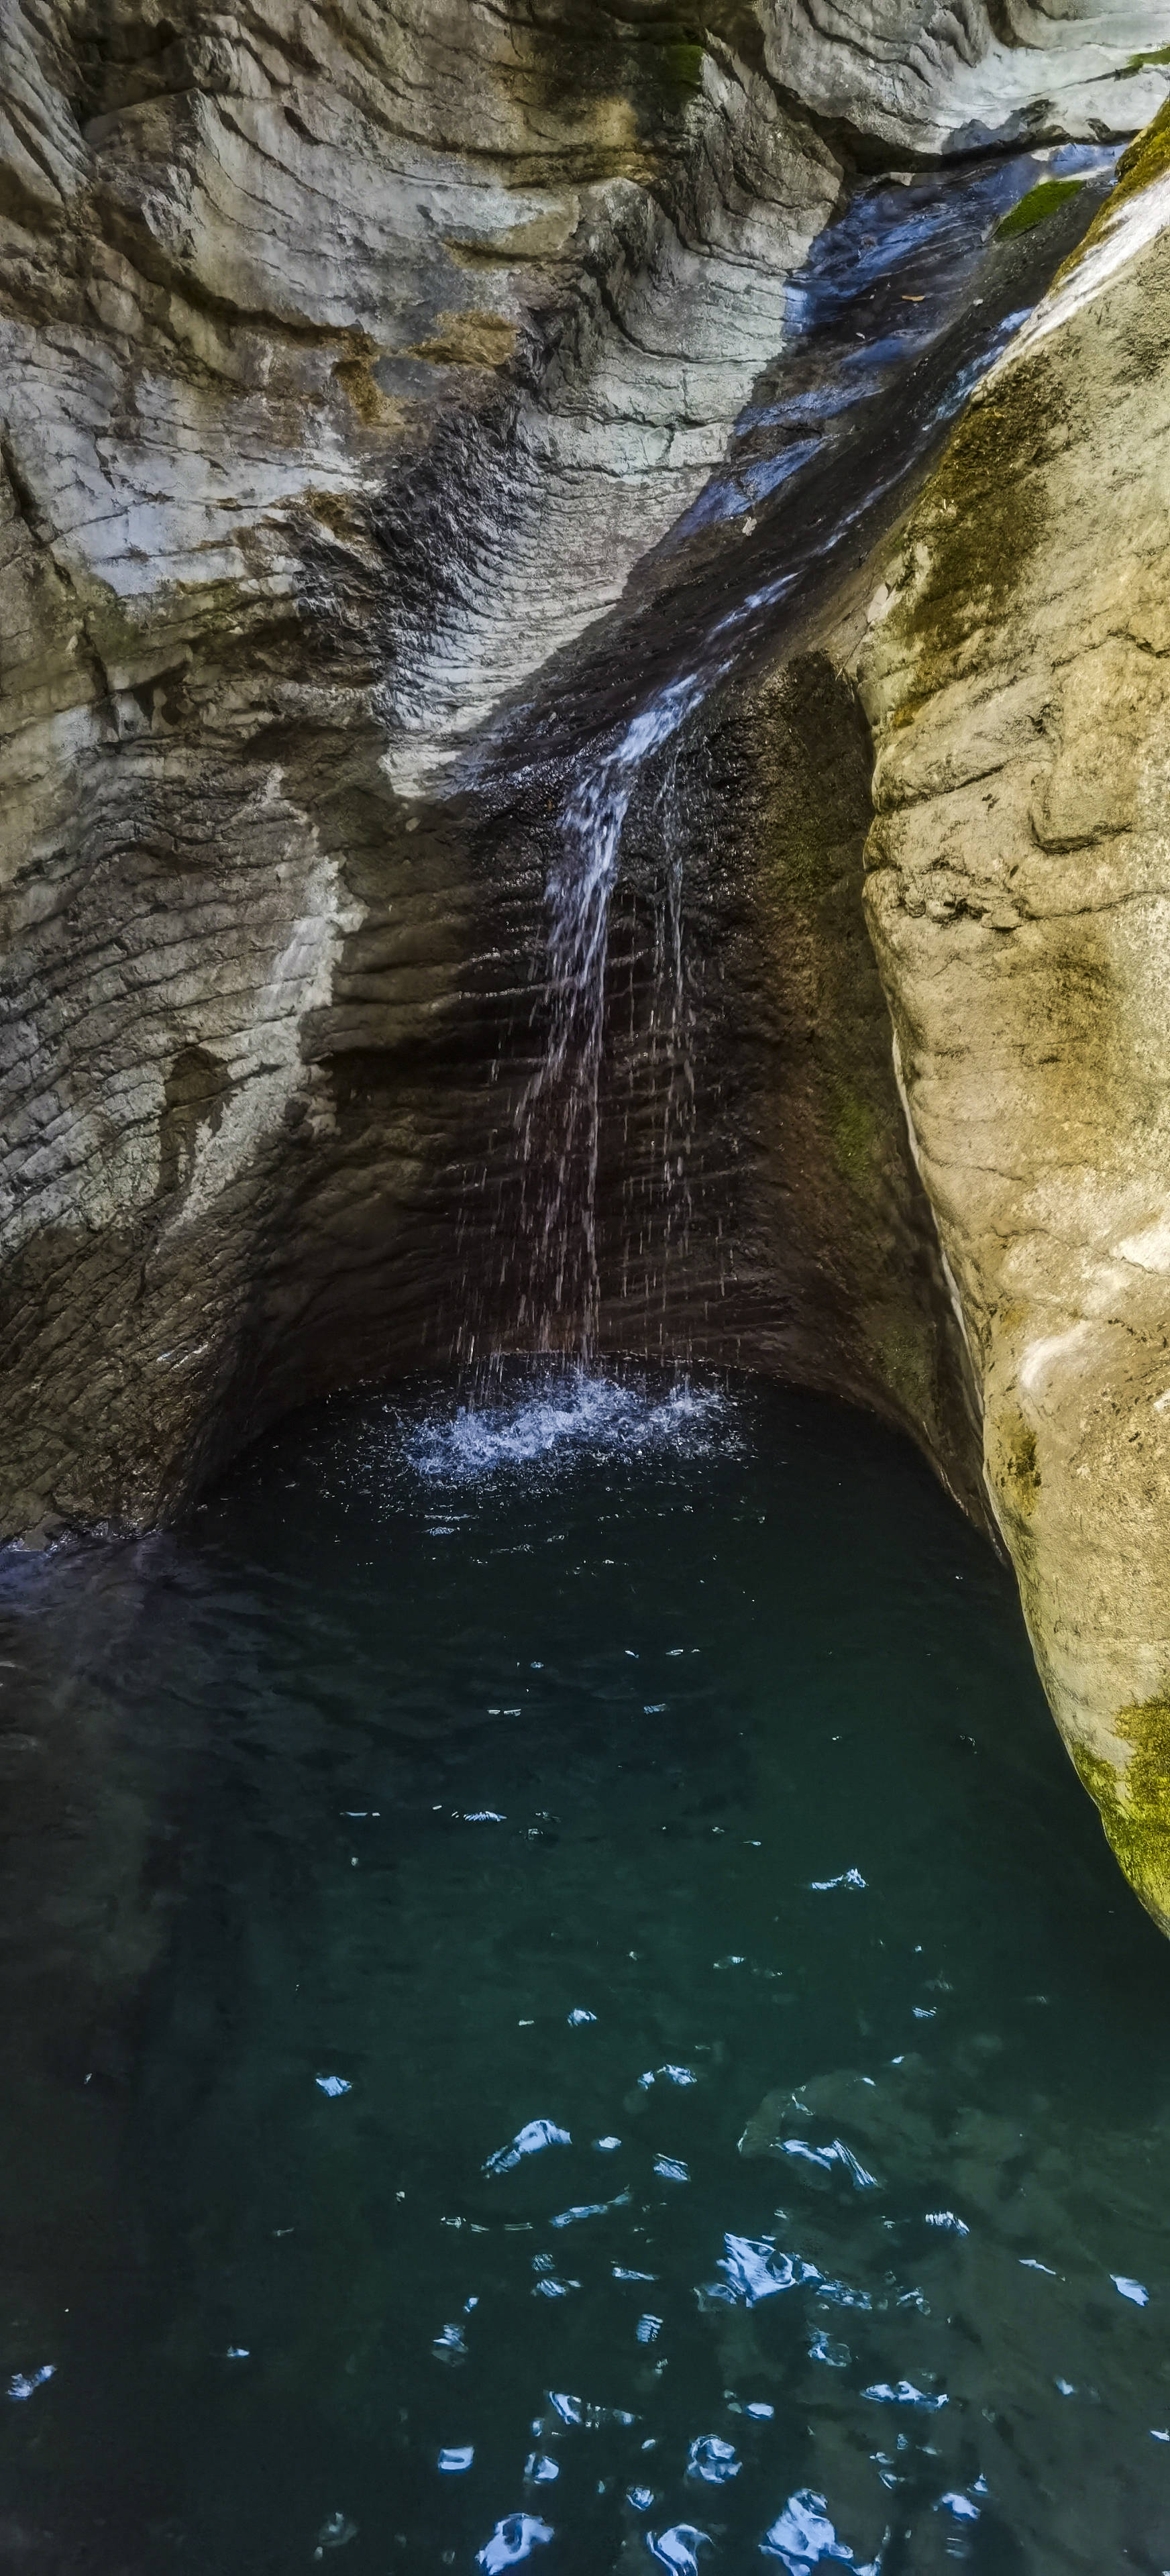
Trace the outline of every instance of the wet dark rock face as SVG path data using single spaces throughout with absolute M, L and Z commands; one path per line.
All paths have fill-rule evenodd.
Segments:
M 736 420 L 789 335 L 787 287 L 865 166 L 998 144 L 1127 133 L 1158 102 L 1166 75 L 1125 69 L 1137 17 L 869 0 L 843 30 L 800 0 L 482 8 L 464 0 L 205 10 L 23 0 L 3 32 L 0 582 L 4 694 L 0 1529 L 31 1536 L 77 1520 L 157 1520 L 272 1415 L 314 1393 L 414 1363 L 539 1338 L 549 1320 L 516 1132 L 542 1041 L 543 894 L 571 746 L 542 751 L 575 670 L 580 738 L 605 717 L 584 647 L 717 474 Z M 753 1361 L 861 1397 L 912 1426 L 969 1501 L 978 1483 L 958 1335 L 893 1081 L 887 1013 L 859 907 L 870 753 L 839 640 L 864 612 L 854 557 L 813 619 L 709 696 L 667 783 L 661 761 L 633 800 L 614 916 L 598 1162 L 599 1333 L 605 1344 Z

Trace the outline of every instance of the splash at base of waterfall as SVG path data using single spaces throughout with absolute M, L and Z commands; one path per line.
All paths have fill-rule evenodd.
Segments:
M 476 1484 L 503 1471 L 519 1471 L 530 1484 L 534 1475 L 555 1474 L 587 1460 L 642 1458 L 657 1451 L 681 1459 L 732 1454 L 740 1445 L 734 1402 L 711 1384 L 596 1373 L 583 1367 L 529 1366 L 517 1382 L 500 1390 L 496 1401 L 471 1399 L 450 1415 L 429 1415 L 407 1433 L 404 1455 L 421 1477 L 434 1484 Z

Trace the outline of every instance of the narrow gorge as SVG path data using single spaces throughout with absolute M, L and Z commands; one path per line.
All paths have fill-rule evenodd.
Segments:
M 83 2406 L 47 2388 L 68 2314 L 58 2255 L 28 2263 L 18 2240 L 8 2339 L 21 2427 L 60 2408 L 45 2460 L 21 2453 L 0 2564 L 121 2576 L 267 2574 L 356 2541 L 357 2559 L 499 2570 L 538 2551 L 579 2575 L 765 2559 L 932 2576 L 947 2557 L 1002 2572 L 1155 2567 L 1170 2527 L 1146 2474 L 1111 2483 L 1118 2425 L 1078 2422 L 1080 2371 L 1030 2328 L 985 2251 L 1024 2091 L 979 2108 L 981 2048 L 1028 2060 L 1029 1993 L 974 2017 L 945 2076 L 891 2023 L 878 2076 L 852 2072 L 887 2010 L 833 1939 L 794 1931 L 811 2031 L 854 2019 L 807 2082 L 757 2065 L 747 2001 L 692 2045 L 668 1941 L 682 1892 L 614 1846 L 595 1938 L 617 1987 L 642 1943 L 664 1942 L 655 2038 L 629 2119 L 738 2061 L 757 2069 L 730 2146 L 821 2186 L 933 2188 L 929 2135 L 947 2141 L 956 2207 L 931 2208 L 931 2261 L 963 2263 L 977 2364 L 877 2238 L 864 2314 L 911 2308 L 938 2350 L 908 2374 L 875 2351 L 858 2405 L 909 2426 L 887 2456 L 795 2394 L 840 2369 L 844 2261 L 822 2205 L 786 2255 L 766 2204 L 715 2231 L 725 2250 L 697 2296 L 704 2360 L 756 2429 L 793 2397 L 813 2455 L 745 2522 L 751 2423 L 689 2433 L 683 2488 L 660 2513 L 657 2463 L 607 2465 L 568 2524 L 552 2513 L 569 2433 L 608 2456 L 643 2402 L 596 2406 L 538 2391 L 522 2507 L 441 2529 L 407 2456 L 411 2373 L 377 2339 L 415 2250 L 389 2260 L 362 2147 L 319 2166 L 315 2130 L 287 2148 L 290 2202 L 332 2209 L 359 2289 L 324 2360 L 311 2335 L 332 2254 L 300 2301 L 260 2285 L 212 2105 L 235 2087 L 258 2208 L 291 2001 L 344 1959 L 337 2028 L 360 2008 L 413 2032 L 388 2120 L 401 2202 L 440 2188 L 482 2237 L 522 2157 L 572 2144 L 503 2069 L 518 2033 L 543 2027 L 508 1959 L 528 1957 L 520 1858 L 503 1892 L 393 1860 L 417 1986 L 401 1994 L 361 1911 L 366 1823 L 385 1813 L 505 1829 L 514 1809 L 586 1958 L 592 1799 L 623 1815 L 625 1745 L 749 1856 L 794 1802 L 801 1902 L 847 1917 L 874 1882 L 822 1823 L 872 1820 L 898 1891 L 875 1949 L 940 1950 L 948 1851 L 998 1996 L 1010 1982 L 980 1871 L 1051 1962 L 1052 2038 L 1037 2046 L 1033 2206 L 1010 2263 L 1072 2281 L 1076 2178 L 1061 2162 L 1060 2072 L 1090 1957 L 1141 2023 L 1162 1954 L 1104 1857 L 1074 1785 L 1038 1751 L 1010 1572 L 1040 1683 L 1117 1862 L 1161 1933 L 1170 1932 L 1170 9 L 1166 0 L 12 0 L 0 9 L 0 1607 L 11 1672 L 17 2110 L 9 2154 L 67 2243 L 124 2167 L 61 2107 L 132 2066 L 151 2248 L 118 2330 L 121 2380 L 147 2414 L 148 2355 L 166 2350 L 143 2501 L 85 2345 Z M 176 2503 L 182 2421 L 206 2351 L 250 2364 L 236 2288 L 290 2338 L 257 2414 L 200 2397 L 221 2467 Z M 1083 2110 L 1100 2210 L 1114 2158 L 1133 2234 L 1103 2277 L 1133 2309 L 1158 2231 L 1103 2037 Z M 694 1846 L 694 1992 L 732 1972 L 764 1924 Z M 310 2463 L 371 2476 L 357 2389 L 398 2399 L 404 2503 L 310 2496 Z M 516 2125 L 475 2200 L 446 2157 L 455 2077 Z M 754 2316 L 760 2298 L 807 2289 L 821 2323 L 789 2367 Z M 333 1775 L 351 1885 L 294 1856 Z M 534 1566 L 548 1521 L 597 1613 L 565 1609 L 562 1635 Z M 497 2432 L 426 2414 L 447 2494 Z M 369 2033 L 333 2075 L 317 2028 L 310 2116 L 345 2118 Z M 441 2071 L 427 1978 L 482 1994 Z M 483 1755 L 496 1723 L 566 1694 L 549 1736 Z M 485 2286 L 442 2328 L 437 2376 L 461 2366 Z M 1060 1814 L 1059 1895 L 1046 1896 L 1036 1812 Z M 725 1658 L 671 1734 L 690 1655 Z M 591 1997 L 566 1991 L 557 2028 L 576 2026 L 571 2092 Z M 523 2295 L 572 2298 L 582 2281 L 547 2266 Z M 191 2188 L 159 2180 L 188 2119 Z M 1101 2384 L 1092 2305 L 1066 2315 Z M 987 1756 L 969 1812 L 953 1745 Z M 548 2226 L 636 2204 L 583 2195 Z

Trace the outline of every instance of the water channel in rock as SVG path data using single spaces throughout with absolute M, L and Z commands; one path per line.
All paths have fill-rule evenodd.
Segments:
M 3 2210 L 0 2564 L 97 2576 L 264 2576 L 334 2560 L 353 2576 L 535 2563 L 552 2575 L 828 2566 L 1046 2576 L 1170 2562 L 1170 2267 L 1163 2202 L 1170 2127 L 1164 1946 L 1122 1885 L 1042 1704 L 1010 1579 L 902 1442 L 833 1403 L 751 1383 L 538 1372 L 507 1375 L 489 1412 L 452 1382 L 327 1408 L 260 1446 L 179 1534 L 9 1560 L 3 1575 Z
M 1074 145 L 977 159 L 955 172 L 907 172 L 860 182 L 788 291 L 790 337 L 738 420 L 725 465 L 635 578 L 623 607 L 555 678 L 547 701 L 508 714 L 502 756 L 510 798 L 528 768 L 534 801 L 559 813 L 546 876 L 546 951 L 533 961 L 542 1049 L 520 1106 L 518 1129 L 523 1176 L 517 1321 L 544 1348 L 593 1349 L 599 1316 L 598 1199 L 606 1060 L 610 915 L 627 819 L 648 788 L 661 852 L 643 1050 L 660 1141 L 653 1182 L 666 1258 L 686 1248 L 693 1026 L 686 1008 L 685 901 L 670 832 L 671 789 L 682 738 L 699 709 L 761 649 L 775 650 L 785 626 L 871 545 L 935 452 L 970 392 L 1031 310 L 1062 254 L 1084 230 L 1110 179 L 1117 154 L 1111 147 Z M 1061 218 L 1005 239 L 998 228 L 1028 189 L 1043 181 L 1079 185 Z M 491 774 L 492 746 L 473 763 Z

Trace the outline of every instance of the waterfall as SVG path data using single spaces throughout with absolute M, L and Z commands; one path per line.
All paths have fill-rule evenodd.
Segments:
M 672 808 L 672 778 L 683 726 L 733 669 L 778 633 L 780 620 L 863 555 L 898 492 L 925 464 L 952 419 L 1023 320 L 1018 270 L 995 251 L 994 225 L 1036 163 L 1027 154 L 956 175 L 882 178 L 859 184 L 847 213 L 820 237 L 789 294 L 790 335 L 739 418 L 725 458 L 660 548 L 631 632 L 609 627 L 575 674 L 570 741 L 590 700 L 613 707 L 614 653 L 637 651 L 646 677 L 637 713 L 592 734 L 581 751 L 543 749 L 530 774 L 543 805 L 551 775 L 558 777 L 556 847 L 545 877 L 545 937 L 538 969 L 540 1054 L 518 1104 L 519 1225 L 499 1247 L 496 1289 L 527 1346 L 587 1359 L 596 1346 L 600 1322 L 599 1185 L 604 1102 L 617 1139 L 617 1068 L 628 1073 L 621 1172 L 626 1216 L 620 1262 L 606 1254 L 607 1290 L 623 1301 L 627 1326 L 657 1303 L 662 1348 L 669 1343 L 670 1296 L 691 1232 L 687 1158 L 695 1121 L 689 1000 L 683 949 L 682 830 Z M 640 822 L 652 818 L 644 773 L 674 737 L 656 808 L 664 853 L 652 936 L 631 973 L 629 1033 L 617 1032 L 609 982 L 611 910 L 626 822 L 637 798 Z M 1114 154 L 1099 146 L 1069 146 L 1050 169 L 1104 186 Z M 651 976 L 648 1008 L 638 977 Z
M 597 1194 L 610 913 L 623 829 L 640 774 L 655 752 L 674 735 L 703 699 L 712 677 L 710 671 L 678 676 L 651 696 L 619 737 L 583 759 L 562 806 L 558 849 L 546 881 L 545 1049 L 523 1097 L 519 1121 L 529 1259 L 524 1309 L 542 1348 L 571 1348 L 585 1358 L 595 1341 L 598 1315 Z M 667 910 L 656 941 L 655 975 L 667 983 L 666 1015 L 676 1036 L 682 1007 L 681 885 L 673 865 L 668 871 Z M 671 1097 L 667 1101 L 664 1132 L 664 1166 L 670 1162 Z

